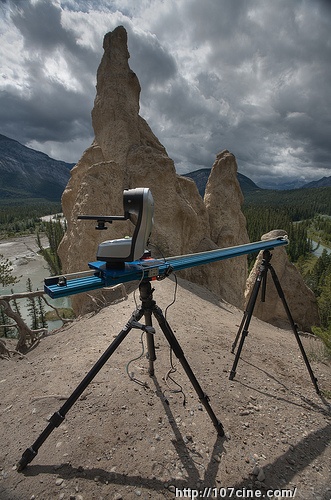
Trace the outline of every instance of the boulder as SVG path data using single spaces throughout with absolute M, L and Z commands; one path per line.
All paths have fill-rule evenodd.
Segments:
M 284 294 L 284 296 L 294 321 L 300 330 L 306 331 L 310 332 L 312 326 L 320 324 L 317 302 L 315 295 L 307 286 L 304 282 L 302 277 L 295 265 L 290 262 L 285 247 L 278 247 L 271 251 L 272 257 L 270 262 L 275 271 Z M 290 326 L 284 306 L 279 296 L 275 286 L 270 272 L 268 270 L 267 274 L 265 302 L 261 302 L 261 295 L 262 287 L 260 288 L 253 314 L 258 318 L 281 328 L 290 328 Z M 245 305 L 247 306 L 248 301 L 255 283 L 257 274 L 263 257 L 263 252 L 261 251 L 256 260 L 253 268 L 248 278 L 245 293 Z M 261 240 L 272 239 L 287 234 L 282 230 L 274 230 L 262 236 Z

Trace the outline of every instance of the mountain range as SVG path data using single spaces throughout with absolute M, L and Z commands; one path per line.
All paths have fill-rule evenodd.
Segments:
M 23 145 L 17 141 L 0 134 L 0 201 L 8 203 L 22 201 L 26 203 L 32 199 L 52 201 L 60 201 L 62 193 L 70 177 L 70 170 L 75 164 L 56 160 L 43 153 Z M 263 192 L 268 192 L 268 189 L 261 188 L 245 175 L 238 173 L 238 179 L 243 194 L 251 196 Z M 193 179 L 197 186 L 200 194 L 204 195 L 205 188 L 211 169 L 205 168 L 184 174 L 184 176 Z M 315 188 L 331 186 L 331 176 L 305 184 L 300 188 Z M 280 185 L 276 188 L 280 191 Z M 289 186 L 284 185 L 283 189 Z
M 70 164 L 63 161 L 54 160 L 45 154 L 27 147 L 21 144 L 17 141 L 0 134 L 0 200 L 8 202 L 23 201 L 27 202 L 30 199 L 41 199 L 49 201 L 59 201 L 70 176 L 70 170 L 74 164 Z
M 331 185 L 331 176 L 327 177 L 324 177 L 316 181 L 313 181 L 306 184 L 301 187 L 303 188 L 311 188 L 330 187 Z
M 331 176 L 320 179 L 316 181 L 310 182 L 303 185 L 298 186 L 297 185 L 295 189 L 291 184 L 285 184 L 275 186 L 268 188 L 262 188 L 255 184 L 251 179 L 244 175 L 238 172 L 238 180 L 242 191 L 244 196 L 249 195 L 254 195 L 254 193 L 259 193 L 264 192 L 266 193 L 270 191 L 283 191 L 296 190 L 308 188 L 312 189 L 316 188 L 320 188 L 331 187 Z M 205 195 L 204 194 L 205 188 L 211 169 L 209 168 L 199 170 L 184 174 L 185 177 L 188 177 L 195 181 L 201 196 Z

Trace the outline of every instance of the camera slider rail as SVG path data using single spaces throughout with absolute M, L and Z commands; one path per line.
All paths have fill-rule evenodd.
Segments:
M 186 255 L 169 257 L 165 259 L 143 258 L 139 260 L 131 262 L 125 262 L 123 267 L 112 266 L 107 262 L 99 261 L 87 263 L 91 270 L 70 274 L 46 278 L 44 282 L 44 291 L 52 298 L 57 298 L 72 295 L 106 287 L 110 287 L 126 282 L 158 279 L 162 279 L 174 272 L 194 267 L 244 255 L 268 249 L 273 249 L 277 247 L 287 245 L 288 241 L 287 237 L 281 237 L 279 238 L 256 242 L 230 247 Z

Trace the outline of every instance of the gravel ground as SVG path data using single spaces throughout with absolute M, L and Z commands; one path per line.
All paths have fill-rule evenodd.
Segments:
M 219 301 L 202 287 L 180 280 L 175 301 L 167 311 L 167 318 L 201 387 L 209 395 L 211 407 L 224 427 L 225 437 L 220 437 L 176 356 L 171 356 L 167 341 L 154 319 L 156 356 L 154 377 L 149 376 L 146 341 L 142 352 L 142 331 L 134 328 L 120 345 L 68 413 L 64 422 L 50 434 L 31 463 L 20 474 L 15 467 L 25 449 L 31 446 L 47 425 L 47 419 L 62 406 L 67 398 L 128 321 L 136 307 L 134 294 L 124 301 L 106 308 L 96 315 L 83 317 L 57 332 L 43 338 L 36 347 L 24 356 L 13 354 L 10 359 L 0 359 L 0 444 L 0 498 L 4 500 L 63 499 L 79 500 L 106 499 L 241 498 L 261 498 L 275 488 L 274 498 L 289 498 L 294 491 L 296 499 L 331 499 L 331 411 L 328 397 L 331 393 L 330 363 L 325 360 L 320 341 L 302 338 L 322 394 L 316 393 L 294 337 L 290 331 L 279 329 L 253 318 L 234 380 L 230 381 L 229 376 L 234 359 L 231 349 L 243 313 L 231 305 Z M 173 279 L 155 283 L 154 298 L 163 311 L 173 301 L 175 286 Z

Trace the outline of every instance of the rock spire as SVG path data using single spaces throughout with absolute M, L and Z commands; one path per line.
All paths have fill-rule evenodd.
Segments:
M 63 212 L 68 222 L 68 229 L 59 249 L 64 273 L 86 270 L 88 261 L 94 261 L 98 243 L 106 239 L 114 239 L 132 234 L 133 227 L 130 222 L 113 223 L 109 228 L 106 236 L 104 231 L 95 231 L 93 222 L 76 220 L 79 214 L 121 215 L 123 211 L 122 197 L 124 188 L 149 187 L 153 194 L 155 205 L 154 226 L 151 239 L 153 256 L 178 255 L 245 243 L 248 239 L 244 218 L 241 212 L 242 197 L 236 176 L 237 168 L 234 156 L 226 150 L 218 155 L 209 179 L 204 203 L 193 181 L 176 174 L 174 163 L 139 112 L 140 85 L 137 77 L 128 65 L 127 33 L 123 27 L 119 27 L 104 36 L 104 53 L 97 74 L 97 91 L 92 114 L 92 122 L 95 134 L 94 142 L 83 154 L 76 166 L 71 170 L 71 177 L 62 197 Z M 243 258 L 227 267 L 221 262 L 183 272 L 185 277 L 205 286 L 222 298 L 242 308 L 246 275 L 246 262 Z M 114 300 L 114 293 L 103 290 L 73 297 L 73 307 L 77 313 L 83 313 L 95 308 L 100 304 Z

